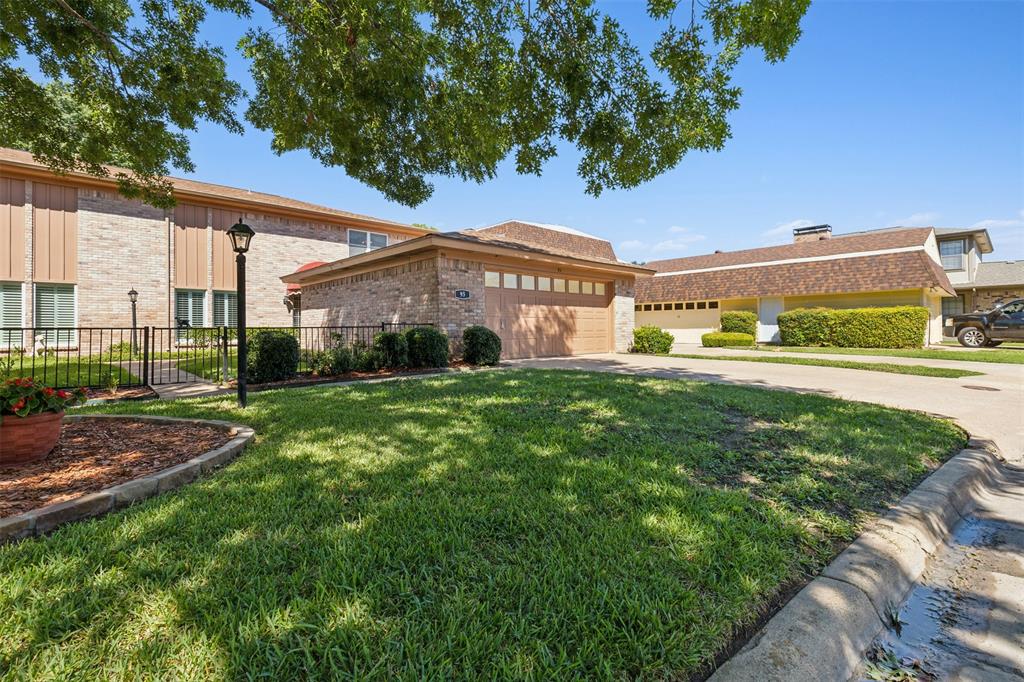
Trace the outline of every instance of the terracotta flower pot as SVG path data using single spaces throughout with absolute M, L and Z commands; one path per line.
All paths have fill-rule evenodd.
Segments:
M 64 411 L 59 412 L 45 412 L 23 417 L 12 415 L 3 415 L 0 419 L 0 466 L 35 461 L 47 456 L 55 447 L 60 437 Z

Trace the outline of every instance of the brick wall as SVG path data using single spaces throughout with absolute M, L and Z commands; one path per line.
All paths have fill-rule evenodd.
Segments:
M 973 293 L 973 301 L 971 292 L 967 292 L 966 301 L 966 309 L 969 311 L 975 309 L 982 310 L 986 310 L 992 307 L 995 302 L 1000 299 L 1006 301 L 1019 298 L 1024 298 L 1024 288 L 1002 287 L 1003 288 L 985 289 L 979 289 Z
M 438 296 L 440 327 L 449 336 L 454 352 L 461 352 L 462 331 L 468 326 L 485 324 L 485 303 L 484 276 L 485 266 L 478 262 L 449 258 L 442 256 L 438 260 Z M 470 299 L 457 299 L 454 292 L 461 289 L 470 291 Z
M 171 297 L 168 273 L 170 254 L 168 223 L 165 212 L 137 201 L 129 201 L 114 193 L 80 188 L 78 195 L 78 325 L 85 327 L 129 327 L 131 323 L 131 307 L 127 293 L 132 287 L 139 292 L 137 310 L 139 326 L 168 326 Z
M 426 259 L 317 284 L 305 285 L 302 290 L 303 326 L 374 325 L 384 322 L 418 322 L 438 324 L 437 257 Z
M 628 352 L 633 342 L 633 332 L 635 324 L 635 279 L 617 279 L 614 283 L 615 289 L 613 303 L 614 344 L 616 352 Z

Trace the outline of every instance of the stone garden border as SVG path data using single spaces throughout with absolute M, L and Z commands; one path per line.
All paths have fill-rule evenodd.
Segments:
M 751 680 L 790 682 L 819 682 L 823 680 L 849 680 L 862 661 L 867 648 L 884 628 L 889 626 L 888 608 L 900 605 L 924 571 L 931 556 L 951 537 L 956 526 L 973 511 L 985 490 L 998 486 L 1002 478 L 1002 460 L 994 443 L 972 438 L 966 447 L 936 470 L 887 513 L 878 519 L 779 611 L 748 643 L 714 672 L 708 682 L 737 682 Z
M 223 445 L 196 457 L 153 474 L 116 485 L 63 502 L 48 505 L 0 520 L 0 544 L 34 536 L 41 536 L 64 524 L 99 516 L 185 485 L 236 459 L 256 434 L 252 428 L 227 421 L 132 415 L 65 415 L 64 421 L 94 420 L 98 419 L 144 421 L 160 424 L 195 424 L 220 427 L 229 432 L 231 439 Z

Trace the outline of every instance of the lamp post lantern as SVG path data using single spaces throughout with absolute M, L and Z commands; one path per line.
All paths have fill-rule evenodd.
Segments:
M 136 329 L 137 325 L 136 306 L 138 297 L 138 293 L 133 287 L 128 291 L 128 296 L 131 304 L 132 314 L 132 337 L 131 341 L 132 353 L 137 353 L 137 342 Z
M 237 387 L 238 403 L 240 407 L 245 408 L 247 401 L 246 372 L 247 366 L 245 284 L 245 273 L 246 253 L 254 233 L 251 227 L 243 223 L 241 216 L 238 222 L 231 227 L 227 232 L 232 244 L 233 250 L 236 254 L 237 275 L 236 292 L 237 314 Z

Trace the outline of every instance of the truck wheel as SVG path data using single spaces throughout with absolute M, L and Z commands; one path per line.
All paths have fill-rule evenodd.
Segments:
M 988 340 L 984 332 L 980 329 L 976 327 L 964 327 L 958 334 L 958 340 L 961 345 L 970 348 L 981 348 L 985 346 Z
M 1003 342 L 1004 341 L 989 340 L 985 343 L 985 347 L 993 348 L 996 347 L 1000 346 Z

